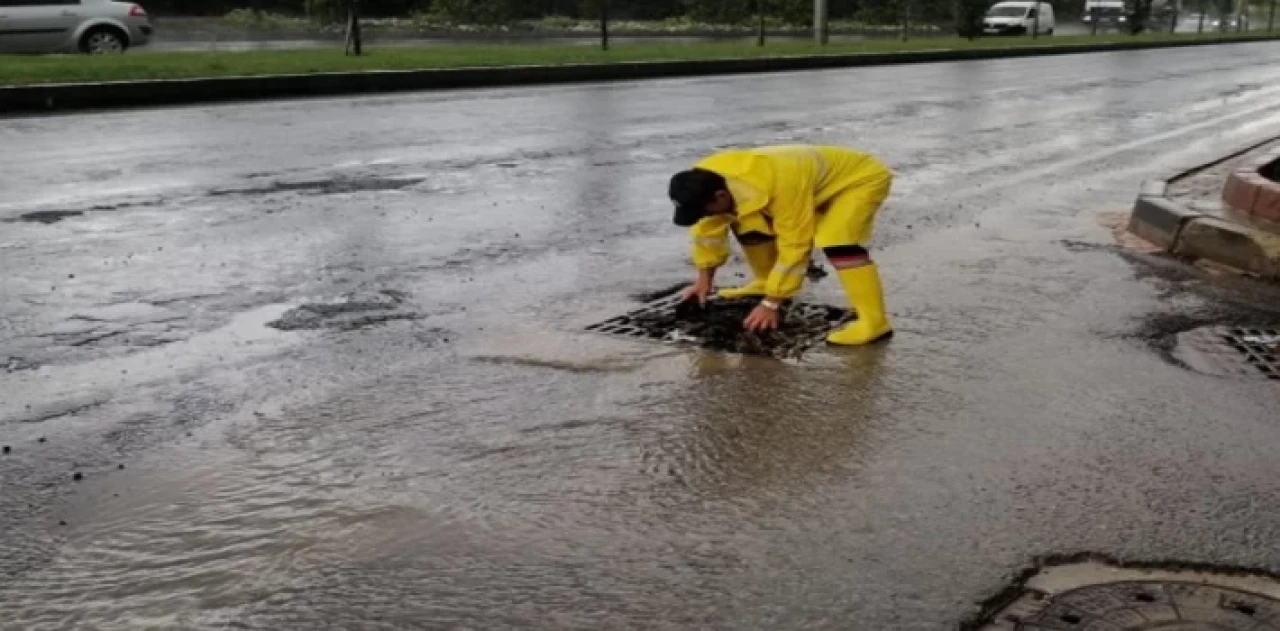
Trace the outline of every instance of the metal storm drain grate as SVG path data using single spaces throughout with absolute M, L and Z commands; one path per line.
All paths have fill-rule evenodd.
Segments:
M 1270 577 L 1233 572 L 1229 574 L 1195 570 L 1127 569 L 1096 562 L 1088 562 L 1043 569 L 1026 581 L 1019 592 L 975 627 L 978 631 L 1141 631 L 1159 629 L 1163 631 L 1280 631 L 1280 583 Z
M 621 337 L 684 344 L 721 351 L 786 358 L 798 358 L 806 349 L 825 341 L 826 334 L 855 318 L 848 310 L 822 305 L 794 303 L 784 307 L 782 327 L 776 331 L 756 334 L 744 333 L 741 324 L 758 301 L 710 299 L 705 310 L 690 309 L 680 305 L 680 294 L 678 290 L 657 297 L 630 312 L 587 327 L 588 331 Z
M 1237 327 L 1206 327 L 1179 334 L 1176 355 L 1191 367 L 1208 373 L 1229 376 L 1264 378 L 1280 381 L 1280 329 Z
M 1255 367 L 1270 379 L 1280 380 L 1280 330 L 1274 329 L 1256 329 L 1234 328 L 1222 334 L 1223 341 L 1242 355 L 1245 361 Z

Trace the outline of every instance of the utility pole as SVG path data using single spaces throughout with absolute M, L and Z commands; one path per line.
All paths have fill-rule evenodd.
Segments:
M 1032 12 L 1033 16 L 1032 39 L 1038 39 L 1040 20 L 1040 3 L 1036 2 L 1033 6 Z
M 1275 19 L 1277 0 L 1271 0 L 1268 24 L 1268 28 L 1267 29 L 1269 33 L 1273 31 Z
M 829 9 L 828 0 L 814 0 L 814 32 L 815 42 L 820 45 L 826 45 L 829 39 L 828 34 L 828 21 Z
M 1204 31 L 1205 18 L 1206 6 L 1205 0 L 1201 0 L 1199 8 L 1199 17 L 1197 33 L 1199 35 L 1203 35 Z

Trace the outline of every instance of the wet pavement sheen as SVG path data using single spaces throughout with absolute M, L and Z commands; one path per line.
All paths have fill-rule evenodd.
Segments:
M 1188 371 L 1167 353 L 1171 334 L 1206 324 L 1280 322 L 1275 294 L 1240 282 L 1211 287 L 1176 265 L 1117 251 L 1097 215 L 1126 210 L 1141 181 L 1280 132 L 1280 44 L 1253 45 L 808 73 L 282 102 L 1 120 L 0 127 L 0 442 L 13 448 L 0 459 L 0 629 L 313 629 L 500 628 L 951 629 L 1039 555 L 1090 550 L 1121 558 L 1180 559 L 1280 570 L 1276 387 Z M 665 178 L 716 146 L 790 142 L 842 142 L 880 154 L 900 176 L 879 221 L 876 245 L 898 334 L 875 348 L 819 350 L 785 362 L 619 340 L 581 330 L 688 276 L 685 235 L 670 224 Z M 831 278 L 808 288 L 805 300 L 842 304 Z

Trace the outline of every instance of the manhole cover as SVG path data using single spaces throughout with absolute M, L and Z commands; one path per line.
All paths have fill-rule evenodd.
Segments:
M 1045 569 L 1028 579 L 1013 599 L 990 615 L 976 628 L 982 631 L 1140 631 L 1157 629 L 1165 631 L 1280 631 L 1280 583 L 1269 577 L 1237 573 L 1225 574 L 1204 571 L 1120 568 L 1097 562 L 1087 562 Z
M 1192 368 L 1213 374 L 1280 380 L 1280 329 L 1237 327 L 1205 327 L 1183 333 L 1178 336 L 1178 348 L 1175 354 Z
M 855 318 L 848 310 L 824 305 L 793 303 L 784 307 L 782 327 L 776 331 L 754 334 L 743 332 L 742 322 L 757 304 L 755 300 L 724 300 L 712 297 L 703 313 L 677 313 L 680 302 L 680 290 L 675 290 L 659 296 L 627 313 L 587 327 L 588 331 L 632 339 L 641 339 L 696 346 L 722 351 L 787 358 L 799 357 L 806 349 L 824 342 L 826 334 Z

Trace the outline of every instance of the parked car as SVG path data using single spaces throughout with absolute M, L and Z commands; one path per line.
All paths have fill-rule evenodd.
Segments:
M 1047 2 L 1019 1 L 1000 2 L 992 6 L 983 18 L 983 35 L 1022 35 L 1030 33 L 1034 30 L 1039 34 L 1052 35 L 1055 28 L 1055 17 L 1053 7 Z
M 154 32 L 144 7 L 137 4 L 110 0 L 0 0 L 0 53 L 42 53 L 81 52 L 89 54 L 119 53 L 131 47 L 145 44 Z
M 1229 16 L 1214 18 L 1210 26 L 1214 30 L 1230 31 L 1243 30 L 1249 30 L 1248 16 L 1228 15 Z

